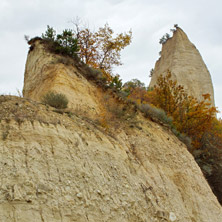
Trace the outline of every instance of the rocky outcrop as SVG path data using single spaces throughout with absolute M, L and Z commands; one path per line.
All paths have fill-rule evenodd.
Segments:
M 32 221 L 41 222 L 69 222 L 73 221 L 84 222 L 90 221 L 95 222 L 105 221 L 114 222 L 118 221 L 129 222 L 179 221 L 184 222 L 221 222 L 222 214 L 222 209 L 206 181 L 200 169 L 187 149 L 168 129 L 148 120 L 138 116 L 130 124 L 119 122 L 118 127 L 106 129 L 74 113 L 71 115 L 58 113 L 52 108 L 24 99 L 13 97 L 5 97 L 1 100 L 0 147 L 0 221 L 8 222 L 15 221 L 28 222 Z
M 193 96 L 200 101 L 203 99 L 202 94 L 211 94 L 211 105 L 215 107 L 214 100 L 214 92 L 211 77 L 209 72 L 199 52 L 196 48 L 190 41 L 187 36 L 181 28 L 177 28 L 177 29 L 174 33 L 172 38 L 168 39 L 162 46 L 161 56 L 155 65 L 154 71 L 150 83 L 150 87 L 153 87 L 156 83 L 158 77 L 162 74 L 162 75 L 166 74 L 168 70 L 172 72 L 172 77 L 177 80 L 178 84 L 183 85 L 185 88 L 188 94 Z
M 25 80 L 23 92 L 26 98 L 21 98 L 2 96 L 0 98 L 0 221 L 9 222 L 14 221 L 31 222 L 69 222 L 73 221 L 84 222 L 118 222 L 143 222 L 175 221 L 186 222 L 221 222 L 222 214 L 222 209 L 191 154 L 187 150 L 184 144 L 179 141 L 169 129 L 145 118 L 139 113 L 135 113 L 129 118 L 123 118 L 118 114 L 118 118 L 109 118 L 105 125 L 96 119 L 96 115 L 106 116 L 103 102 L 110 96 L 90 82 L 85 79 L 74 65 L 65 65 L 60 62 L 60 58 L 44 50 L 43 46 L 37 41 L 33 49 L 29 54 L 26 66 Z M 46 91 L 53 90 L 66 94 L 69 99 L 70 106 L 68 110 L 58 110 L 40 103 L 41 97 Z M 110 103 L 109 112 L 118 112 L 118 104 Z M 76 103 L 80 105 L 82 112 L 78 111 Z M 111 109 L 114 104 L 117 110 Z M 89 115 L 85 117 L 84 112 Z
M 29 98 L 36 101 L 41 101 L 42 98 L 47 92 L 52 91 L 65 94 L 69 101 L 69 107 L 72 108 L 77 109 L 81 112 L 91 111 L 90 112 L 93 115 L 97 115 L 100 110 L 99 104 L 101 104 L 100 99 L 100 95 L 102 94 L 95 85 L 90 84 L 83 76 L 77 66 L 71 64 L 70 59 L 64 56 L 57 55 L 52 53 L 45 49 L 45 45 L 41 42 L 43 41 L 37 39 L 37 40 L 32 42 L 31 50 L 29 52 L 26 63 L 24 80 L 23 95 L 25 98 Z M 77 64 L 74 60 L 73 62 Z

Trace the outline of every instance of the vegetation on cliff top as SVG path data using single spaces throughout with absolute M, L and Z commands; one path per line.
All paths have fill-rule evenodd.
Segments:
M 54 53 L 70 56 L 72 58 L 78 58 L 85 64 L 94 69 L 99 69 L 108 82 L 111 82 L 115 77 L 112 72 L 114 66 L 118 66 L 122 65 L 120 55 L 121 51 L 127 46 L 131 43 L 132 37 L 132 31 L 127 32 L 118 34 L 114 37 L 114 31 L 110 28 L 108 24 L 105 24 L 104 27 L 100 27 L 97 31 L 92 31 L 88 28 L 84 27 L 80 27 L 80 23 L 74 23 L 74 29 L 65 29 L 61 34 L 57 34 L 53 27 L 47 26 L 47 30 L 42 34 L 41 38 L 39 37 L 34 38 L 27 42 L 31 45 L 33 40 L 38 39 L 45 41 L 48 49 Z M 26 40 L 29 39 L 25 36 Z
M 78 55 L 82 62 L 92 67 L 95 71 L 90 71 L 92 78 L 106 78 L 105 85 L 112 88 L 123 98 L 132 101 L 138 106 L 140 110 L 146 113 L 149 112 L 151 117 L 151 110 L 156 110 L 155 112 L 158 113 L 166 112 L 166 116 L 172 117 L 172 121 L 167 120 L 167 118 L 162 118 L 163 114 L 159 115 L 152 115 L 171 123 L 173 129 L 181 134 L 189 136 L 192 140 L 192 150 L 202 148 L 206 142 L 204 138 L 205 136 L 210 134 L 209 129 L 214 132 L 213 126 L 217 125 L 218 128 L 219 123 L 215 124 L 218 120 L 214 119 L 217 111 L 215 107 L 210 107 L 208 102 L 210 99 L 208 94 L 203 95 L 203 101 L 199 102 L 194 98 L 188 95 L 182 86 L 178 86 L 176 81 L 171 80 L 171 76 L 170 71 L 166 77 L 161 76 L 157 82 L 157 86 L 152 90 L 146 88 L 145 85 L 138 80 L 133 80 L 128 82 L 123 85 L 119 75 L 113 76 L 112 73 L 112 69 L 113 65 L 120 65 L 120 51 L 125 47 L 130 44 L 132 35 L 131 31 L 128 32 L 130 33 L 120 34 L 115 38 L 113 36 L 113 31 L 107 24 L 102 28 L 95 32 L 90 31 L 89 28 L 80 28 L 79 24 L 77 23 L 74 30 L 64 30 L 62 34 L 57 35 L 54 29 L 48 26 L 46 32 L 42 36 L 43 39 L 55 44 L 55 50 L 61 50 L 61 53 L 65 53 L 70 56 L 74 55 Z M 149 108 L 143 104 L 150 104 Z M 157 107 L 162 110 L 157 112 Z M 99 71 L 102 71 L 100 77 L 99 76 Z M 220 139 L 220 134 L 216 134 Z M 156 107 L 155 109 L 151 108 L 152 106 Z M 177 25 L 174 26 L 177 30 Z

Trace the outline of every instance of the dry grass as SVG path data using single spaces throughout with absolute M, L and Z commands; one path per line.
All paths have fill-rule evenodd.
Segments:
M 68 99 L 67 98 L 64 94 L 53 92 L 51 92 L 51 91 L 47 93 L 43 96 L 42 101 L 42 102 L 51 106 L 58 109 L 63 109 L 67 108 L 68 103 Z
M 14 120 L 20 125 L 25 121 L 27 120 L 32 122 L 37 121 L 41 123 L 50 124 L 55 124 L 53 125 L 64 123 L 63 118 L 64 119 L 66 115 L 68 119 L 68 114 L 66 114 L 64 110 L 64 115 L 62 115 L 54 112 L 52 111 L 56 109 L 49 106 L 46 106 L 41 103 L 35 102 L 31 100 L 14 96 L 0 96 L 0 121 L 5 121 L 9 123 L 12 120 Z

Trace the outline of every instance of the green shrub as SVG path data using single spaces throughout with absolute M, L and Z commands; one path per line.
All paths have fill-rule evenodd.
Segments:
M 46 43 L 47 41 L 47 46 L 50 51 L 58 54 L 67 55 L 74 58 L 77 56 L 77 53 L 79 49 L 77 42 L 77 39 L 73 37 L 74 35 L 73 31 L 67 29 L 63 30 L 62 34 L 57 34 L 56 36 L 56 32 L 52 27 L 48 26 L 47 25 L 47 29 L 45 33 L 46 34 L 42 34 L 42 38 Z
M 139 108 L 145 115 L 145 117 L 148 117 L 159 120 L 160 121 L 163 123 L 170 125 L 172 125 L 172 118 L 167 116 L 164 110 L 154 107 L 148 104 L 143 104 L 139 106 Z
M 72 37 L 74 36 L 74 34 L 72 30 L 65 29 L 62 34 L 58 34 L 57 37 L 56 41 L 57 41 L 60 47 L 58 48 L 63 51 L 64 54 L 68 54 L 68 55 L 72 56 L 76 55 L 77 50 L 78 52 L 78 48 L 77 39 Z
M 127 100 L 128 93 L 125 91 L 124 91 L 120 90 L 122 91 L 117 91 L 117 95 L 120 96 L 118 97 L 124 100 Z M 130 102 L 129 100 L 128 102 Z
M 64 94 L 52 92 L 49 92 L 43 96 L 42 101 L 42 102 L 58 109 L 60 109 L 67 108 L 68 103 L 68 99 L 67 98 Z
M 120 91 L 122 89 L 123 83 L 122 85 L 122 80 L 121 80 L 119 75 L 117 75 L 113 77 L 111 82 L 109 84 L 110 87 L 117 90 L 118 91 Z
M 84 69 L 85 73 L 85 77 L 90 80 L 98 80 L 102 78 L 103 77 L 103 73 L 98 69 L 93 68 L 88 66 L 89 65 L 83 64 Z

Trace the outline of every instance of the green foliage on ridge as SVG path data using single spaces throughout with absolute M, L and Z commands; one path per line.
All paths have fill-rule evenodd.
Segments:
M 76 57 L 77 53 L 79 49 L 76 38 L 74 38 L 74 34 L 72 30 L 67 29 L 63 30 L 62 34 L 56 34 L 56 32 L 52 27 L 48 26 L 46 32 L 42 34 L 42 39 L 48 42 L 49 49 L 54 52 L 60 54 L 68 55 L 72 57 Z

